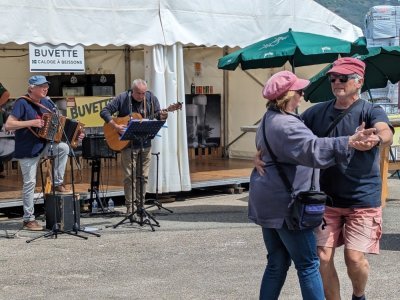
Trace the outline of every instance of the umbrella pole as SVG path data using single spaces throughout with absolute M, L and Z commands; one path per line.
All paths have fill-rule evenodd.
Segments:
M 371 101 L 372 99 L 372 95 L 370 89 L 366 90 L 368 91 L 368 94 L 370 98 Z
M 290 63 L 292 68 L 292 73 L 295 74 L 294 58 L 294 56 L 291 57 L 291 58 L 291 59 Z
M 369 87 L 366 83 L 365 86 L 366 84 L 368 94 L 370 98 L 370 101 L 371 103 L 373 98 Z

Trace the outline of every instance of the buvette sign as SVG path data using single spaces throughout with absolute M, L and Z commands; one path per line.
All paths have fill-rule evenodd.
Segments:
M 85 72 L 84 49 L 82 45 L 69 46 L 65 44 L 57 45 L 56 46 L 49 44 L 36 45 L 31 43 L 29 47 L 30 72 Z

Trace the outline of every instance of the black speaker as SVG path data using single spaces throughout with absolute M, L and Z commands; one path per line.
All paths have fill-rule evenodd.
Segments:
M 73 226 L 75 221 L 74 216 L 76 211 L 76 216 L 77 226 L 80 227 L 80 202 L 77 198 L 75 201 L 75 211 L 73 205 L 74 200 L 72 195 L 60 195 L 46 194 L 45 197 L 46 224 L 46 228 L 50 230 L 52 229 L 56 222 L 59 224 L 61 230 L 66 231 L 73 230 Z
M 116 156 L 116 152 L 109 148 L 105 139 L 104 135 L 98 134 L 87 134 L 82 141 L 82 154 L 83 158 L 87 159 L 106 158 L 115 158 Z

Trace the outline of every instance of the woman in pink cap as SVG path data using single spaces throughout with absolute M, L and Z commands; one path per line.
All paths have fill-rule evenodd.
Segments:
M 256 146 L 265 165 L 263 175 L 254 168 L 250 180 L 249 208 L 248 213 L 249 219 L 262 227 L 263 237 L 267 251 L 267 264 L 262 281 L 260 291 L 260 299 L 278 299 L 282 287 L 292 260 L 296 267 L 303 299 L 324 299 L 323 285 L 319 271 L 319 262 L 313 229 L 293 230 L 291 222 L 289 207 L 294 195 L 301 191 L 309 190 L 312 185 L 319 190 L 319 168 L 326 168 L 335 164 L 348 162 L 352 152 L 351 147 L 361 142 L 367 143 L 374 129 L 362 130 L 353 135 L 334 138 L 317 138 L 304 124 L 296 112 L 303 95 L 303 90 L 309 84 L 308 80 L 301 79 L 289 71 L 283 71 L 277 73 L 270 78 L 264 86 L 263 93 L 264 98 L 268 99 L 266 112 L 256 134 Z M 276 162 L 281 166 L 295 193 L 288 190 L 279 173 Z

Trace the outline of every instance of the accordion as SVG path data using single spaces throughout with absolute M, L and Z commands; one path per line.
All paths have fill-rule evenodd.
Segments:
M 44 126 L 37 131 L 37 135 L 41 138 L 59 143 L 60 141 L 68 143 L 72 148 L 76 148 L 78 145 L 78 138 L 80 134 L 84 132 L 84 125 L 78 121 L 70 119 L 64 116 L 59 115 L 50 113 L 45 113 L 41 116 L 44 121 Z

